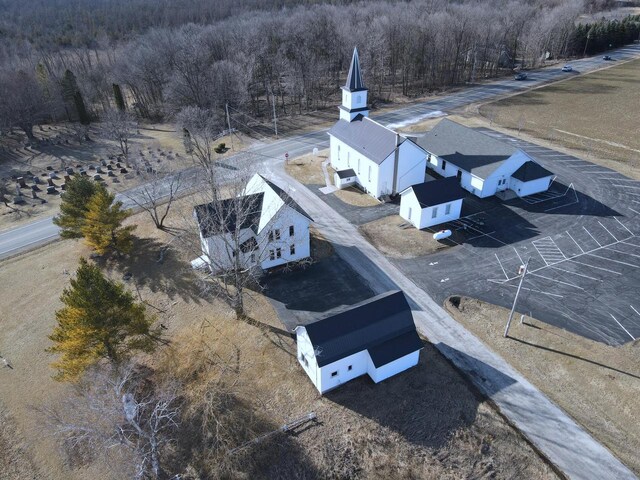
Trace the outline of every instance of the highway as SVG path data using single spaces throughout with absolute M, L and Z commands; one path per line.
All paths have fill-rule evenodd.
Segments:
M 520 92 L 537 86 L 608 66 L 612 66 L 621 61 L 640 57 L 640 45 L 636 44 L 608 52 L 616 61 L 608 62 L 603 60 L 601 55 L 571 61 L 574 71 L 569 73 L 562 72 L 559 66 L 536 70 L 528 71 L 529 78 L 524 81 L 515 81 L 512 77 L 481 84 L 471 85 L 451 94 L 436 97 L 419 103 L 371 116 L 375 120 L 392 128 L 398 128 L 418 122 L 440 112 L 447 112 L 477 102 L 486 101 L 501 95 Z M 37 247 L 58 237 L 58 228 L 52 222 L 53 217 L 47 217 L 22 226 L 0 232 L 0 259 L 7 257 L 24 250 Z M 236 155 L 245 157 L 251 154 L 264 163 L 274 159 L 282 159 L 287 152 L 291 158 L 311 152 L 315 146 L 320 149 L 328 147 L 328 138 L 324 129 L 258 145 Z M 121 201 L 128 207 L 135 206 L 130 197 L 137 195 L 142 187 L 136 187 L 128 191 L 117 195 L 117 199 Z M 183 188 L 193 187 L 197 179 L 196 169 L 189 169 L 181 173 L 185 179 Z M 224 163 L 233 163 L 234 155 L 224 159 Z

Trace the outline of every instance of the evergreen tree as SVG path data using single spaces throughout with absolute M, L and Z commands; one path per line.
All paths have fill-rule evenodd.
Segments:
M 76 112 L 78 118 L 81 123 L 86 125 L 90 123 L 90 118 L 85 105 L 84 100 L 77 84 L 76 78 L 73 72 L 67 69 L 65 72 L 61 81 L 62 95 L 65 104 L 73 106 Z
M 81 230 L 85 222 L 85 216 L 88 210 L 88 204 L 90 200 L 96 193 L 101 186 L 84 176 L 77 176 L 66 183 L 66 189 L 62 197 L 62 201 L 60 207 L 60 214 L 54 218 L 53 222 L 62 229 L 60 234 L 62 238 L 80 238 L 84 235 Z
M 126 106 L 120 85 L 114 83 L 112 86 L 113 87 L 114 97 L 117 108 L 121 111 L 125 111 L 126 110 Z
M 122 222 L 131 215 L 131 211 L 122 209 L 122 202 L 115 202 L 115 197 L 102 186 L 91 198 L 87 206 L 87 212 L 81 230 L 87 244 L 91 246 L 97 253 L 103 254 L 112 249 L 119 253 L 129 253 L 133 245 L 132 231 L 137 227 L 131 226 L 122 227 Z
M 152 352 L 161 332 L 156 328 L 152 328 L 154 318 L 147 315 L 143 304 L 135 302 L 132 294 L 124 289 L 124 285 L 105 278 L 98 267 L 81 258 L 75 278 L 70 281 L 71 286 L 65 289 L 61 297 L 64 306 L 56 312 L 57 325 L 49 338 L 55 344 L 46 351 L 62 355 L 51 365 L 59 371 L 54 378 L 58 380 L 75 380 L 89 367 L 102 359 L 106 359 L 117 364 L 136 351 Z

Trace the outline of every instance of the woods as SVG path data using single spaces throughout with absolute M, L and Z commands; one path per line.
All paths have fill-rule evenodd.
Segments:
M 232 128 L 247 129 L 254 120 L 269 120 L 274 110 L 278 116 L 302 113 L 334 104 L 354 45 L 359 47 L 373 105 L 403 97 L 419 96 L 449 86 L 509 74 L 514 66 L 534 67 L 544 59 L 584 54 L 587 30 L 574 22 L 586 7 L 581 0 L 527 2 L 520 0 L 467 1 L 452 3 L 442 0 L 355 2 L 300 2 L 295 0 L 265 3 L 259 1 L 215 2 L 215 7 L 198 1 L 198 8 L 185 2 L 162 6 L 151 12 L 148 0 L 124 4 L 117 0 L 94 0 L 89 4 L 104 15 L 92 15 L 93 30 L 78 22 L 84 11 L 73 12 L 65 0 L 60 0 L 19 18 L 16 10 L 18 3 L 7 0 L 2 2 L 14 23 L 0 35 L 0 92 L 0 114 L 5 128 L 14 127 L 30 132 L 31 125 L 44 121 L 71 120 L 84 122 L 113 117 L 113 110 L 130 112 L 145 120 L 172 120 L 186 107 L 206 110 L 220 130 L 225 126 L 225 104 L 234 110 Z M 63 32 L 40 16 L 55 4 L 54 18 L 66 11 L 69 22 Z M 638 18 L 632 18 L 625 22 L 625 34 L 614 45 L 637 38 Z M 595 31 L 588 52 L 596 48 Z M 20 33 L 15 27 L 31 21 Z M 42 29 L 36 32 L 37 23 L 42 22 Z M 29 88 L 15 88 L 16 82 Z M 118 7 L 107 13 L 108 5 Z

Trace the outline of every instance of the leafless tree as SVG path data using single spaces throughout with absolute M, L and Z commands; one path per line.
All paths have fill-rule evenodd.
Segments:
M 149 372 L 142 367 L 132 364 L 116 369 L 105 365 L 92 369 L 74 389 L 73 394 L 62 399 L 59 403 L 48 406 L 39 410 L 52 433 L 60 439 L 71 462 L 82 464 L 99 457 L 106 461 L 116 458 L 124 462 L 123 469 L 136 478 L 166 478 L 165 454 L 179 425 L 180 413 L 180 389 L 177 383 L 156 384 L 151 381 Z
M 129 141 L 135 133 L 137 128 L 137 120 L 129 111 L 121 111 L 117 109 L 107 110 L 102 117 L 102 128 L 107 137 L 113 140 L 117 143 L 122 154 L 127 159 L 129 155 Z

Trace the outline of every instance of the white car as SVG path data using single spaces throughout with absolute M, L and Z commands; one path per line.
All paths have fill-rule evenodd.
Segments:
M 437 232 L 433 234 L 433 238 L 437 240 L 440 240 L 448 238 L 452 234 L 451 230 L 447 230 L 449 229 L 445 230 L 442 230 Z
M 573 71 L 573 69 L 571 65 L 568 64 L 564 66 L 563 65 L 562 70 L 564 72 L 569 72 Z

